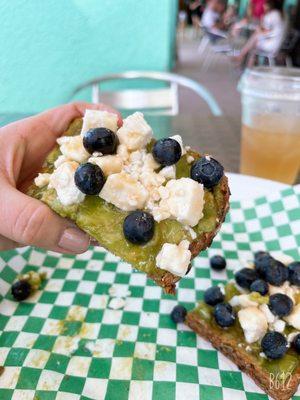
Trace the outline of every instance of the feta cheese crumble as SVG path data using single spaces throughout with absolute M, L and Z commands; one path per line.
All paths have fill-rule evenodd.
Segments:
M 172 166 L 167 166 L 163 168 L 158 173 L 167 179 L 175 179 L 176 177 L 176 169 L 175 165 L 170 165 Z
M 151 140 L 153 136 L 153 132 L 151 127 L 147 123 L 144 118 L 143 114 L 140 112 L 136 112 L 123 120 L 123 125 L 117 132 L 120 144 L 124 144 L 130 151 L 138 150 L 146 146 Z
M 60 155 L 56 160 L 54 163 L 54 167 L 57 168 L 64 163 L 64 162 L 69 161 L 68 158 L 63 155 Z
M 84 135 L 88 130 L 99 127 L 103 127 L 109 129 L 114 132 L 116 132 L 118 128 L 117 123 L 118 121 L 118 117 L 115 113 L 111 113 L 107 111 L 95 110 L 87 109 L 83 118 L 83 123 L 81 133 L 81 135 Z
M 99 166 L 103 172 L 105 176 L 108 176 L 112 174 L 121 172 L 121 171 L 123 167 L 123 163 L 121 157 L 118 155 L 104 155 L 106 156 L 94 157 L 90 157 L 87 161 L 91 163 Z
M 293 342 L 295 338 L 300 332 L 298 331 L 294 332 L 293 332 L 289 334 L 288 333 L 287 339 L 288 343 L 289 343 Z
M 196 239 L 197 238 L 197 234 L 190 226 L 186 225 L 185 224 L 184 228 L 190 235 L 192 240 Z
M 136 180 L 128 174 L 124 172 L 109 175 L 99 195 L 103 199 L 108 202 L 125 211 L 133 211 L 137 209 L 143 209 L 144 206 L 149 195 L 147 190 Z
M 47 173 L 39 173 L 37 177 L 34 180 L 35 185 L 40 188 L 45 186 L 49 184 L 50 180 L 51 174 Z
M 125 299 L 120 297 L 115 297 L 111 299 L 108 306 L 111 309 L 116 310 L 124 308 L 124 307 L 126 303 Z
M 186 150 L 184 146 L 183 145 L 183 141 L 181 136 L 177 134 L 176 135 L 170 136 L 170 138 L 175 140 L 180 144 L 181 150 L 181 155 L 185 155 L 186 154 Z
M 79 163 L 81 163 L 86 162 L 90 155 L 89 154 L 85 149 L 83 145 L 82 135 L 78 135 L 76 136 L 63 136 L 57 139 L 57 142 L 60 146 L 60 150 L 63 155 L 68 160 L 75 161 Z
M 234 307 L 237 306 L 239 306 L 243 308 L 252 307 L 257 307 L 258 305 L 259 304 L 251 299 L 249 294 L 243 294 L 241 295 L 237 295 L 233 296 L 229 302 L 230 305 Z
M 271 311 L 267 304 L 261 304 L 259 308 L 264 314 L 269 324 L 273 324 L 275 322 L 276 318 L 274 314 Z
M 291 314 L 286 317 L 285 316 L 285 321 L 290 325 L 298 330 L 300 330 L 300 303 L 298 303 L 293 309 Z
M 278 319 L 270 326 L 268 327 L 272 329 L 270 330 L 276 331 L 280 333 L 283 333 L 286 325 L 285 321 L 281 320 L 282 319 Z
M 124 144 L 119 144 L 117 148 L 117 153 L 121 158 L 123 161 L 124 162 L 128 160 L 129 156 L 129 152 L 127 148 Z
M 73 204 L 82 202 L 86 196 L 76 187 L 74 180 L 74 176 L 75 172 L 79 165 L 76 161 L 67 161 L 59 166 L 52 174 L 50 178 L 50 182 L 49 186 L 55 189 L 58 197 L 60 201 L 64 206 L 68 206 Z
M 261 339 L 266 333 L 268 329 L 268 323 L 266 318 L 263 312 L 259 308 L 255 307 L 249 307 L 241 309 L 238 313 L 238 316 L 240 324 L 244 332 L 245 339 L 247 343 L 253 343 Z
M 165 186 L 168 191 L 168 197 L 161 200 L 160 205 L 161 208 L 168 210 L 171 216 L 183 224 L 188 225 L 192 227 L 198 224 L 199 220 L 203 217 L 204 193 L 203 185 L 189 178 L 181 178 L 176 180 L 173 179 L 167 182 L 166 186 Z
M 183 239 L 178 245 L 170 243 L 165 243 L 162 247 L 156 258 L 156 267 L 160 268 L 170 272 L 173 274 L 181 277 L 185 275 L 188 269 L 191 259 L 191 253 L 189 249 L 189 241 Z

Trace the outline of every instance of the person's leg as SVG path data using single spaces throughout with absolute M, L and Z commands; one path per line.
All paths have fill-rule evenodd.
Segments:
M 254 66 L 256 62 L 256 57 L 257 57 L 255 53 L 254 52 L 250 52 L 249 56 L 248 57 L 247 63 L 247 67 L 250 68 Z
M 230 30 L 230 32 L 233 37 L 237 37 L 240 33 L 242 29 L 246 26 L 248 22 L 246 18 L 243 19 L 233 24 Z
M 258 39 L 258 35 L 257 33 L 253 33 L 251 37 L 248 40 L 244 46 L 241 51 L 241 55 L 244 57 L 252 50 L 257 46 Z
M 193 14 L 192 17 L 192 22 L 194 30 L 195 36 L 196 37 L 198 37 L 200 30 L 200 21 L 199 17 L 195 14 Z
M 248 54 L 249 53 L 256 48 L 258 40 L 259 35 L 257 33 L 253 33 L 244 46 L 241 50 L 240 54 L 238 56 L 234 56 L 234 61 L 241 63 L 243 62 L 245 58 Z

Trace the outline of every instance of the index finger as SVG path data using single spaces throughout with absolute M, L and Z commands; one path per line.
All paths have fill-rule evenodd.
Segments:
M 57 137 L 61 135 L 68 127 L 71 121 L 75 119 L 84 115 L 86 109 L 90 109 L 107 111 L 116 114 L 118 117 L 118 125 L 121 126 L 122 124 L 122 119 L 120 113 L 111 107 L 101 103 L 97 104 L 93 104 L 84 102 L 77 102 L 68 104 L 52 109 L 42 113 L 38 117 L 42 119 L 40 121 L 45 124 L 50 132 Z
M 35 147 L 46 148 L 53 147 L 56 141 L 57 137 L 61 136 L 68 127 L 71 122 L 76 118 L 82 117 L 84 114 L 86 109 L 93 109 L 106 111 L 114 113 L 118 116 L 118 125 L 122 126 L 122 119 L 120 113 L 114 109 L 101 103 L 99 104 L 94 104 L 83 102 L 76 102 L 67 104 L 48 110 L 37 115 L 26 118 L 9 124 L 2 128 L 1 131 L 4 135 L 9 135 L 11 139 L 15 135 L 20 136 L 28 142 L 28 146 L 33 145 L 34 149 L 31 150 L 35 151 Z

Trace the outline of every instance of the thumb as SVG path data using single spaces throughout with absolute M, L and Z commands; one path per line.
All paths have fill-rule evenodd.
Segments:
M 3 251 L 11 249 L 14 249 L 18 247 L 22 247 L 24 245 L 13 241 L 1 235 L 0 236 L 0 252 Z
M 11 240 L 22 244 L 35 246 L 58 252 L 67 253 L 81 253 L 87 250 L 89 243 L 89 237 L 68 220 L 60 217 L 56 214 L 45 204 L 20 192 L 16 189 L 7 185 L 1 191 L 3 194 L 0 199 L 1 208 L 0 219 L 0 234 Z

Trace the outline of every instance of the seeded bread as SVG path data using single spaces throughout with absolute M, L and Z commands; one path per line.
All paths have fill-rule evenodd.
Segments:
M 270 376 L 269 372 L 261 367 L 255 360 L 251 353 L 247 352 L 244 347 L 239 347 L 236 339 L 231 337 L 221 335 L 212 328 L 209 323 L 208 323 L 201 318 L 197 312 L 191 311 L 187 315 L 185 322 L 188 326 L 200 336 L 209 341 L 216 349 L 220 351 L 238 366 L 240 370 L 248 374 L 255 382 L 261 388 L 275 400 L 287 400 L 291 398 L 296 391 L 300 382 L 300 366 L 291 376 L 288 376 L 285 382 L 279 384 L 279 382 L 275 383 Z
M 216 216 L 215 227 L 212 231 L 203 233 L 194 240 L 191 243 L 189 248 L 192 254 L 192 259 L 201 251 L 209 247 L 214 237 L 217 233 L 224 219 L 229 208 L 229 198 L 230 194 L 227 177 L 224 175 L 218 185 L 218 195 L 215 202 L 216 206 Z M 173 294 L 175 293 L 175 285 L 181 278 L 167 271 L 157 269 L 154 273 L 149 273 L 148 277 L 154 280 L 157 284 L 163 288 L 166 293 Z M 82 121 L 82 119 L 75 119 L 64 135 L 71 135 L 80 133 Z M 57 157 L 56 153 L 52 152 L 47 159 L 44 167 L 41 172 L 51 172 L 53 168 L 53 164 Z M 43 188 L 41 189 L 32 184 L 27 193 L 30 195 L 43 201 Z M 64 212 L 61 213 L 54 209 L 54 210 L 64 217 L 66 216 Z M 92 237 L 91 243 L 95 244 L 94 238 Z M 194 152 L 192 154 L 199 157 L 198 153 Z M 52 209 L 51 203 L 45 201 Z M 106 246 L 102 243 L 98 243 L 104 247 Z M 210 191 L 214 192 L 214 187 Z M 70 218 L 74 220 L 77 218 Z M 76 211 L 74 215 L 76 216 Z

